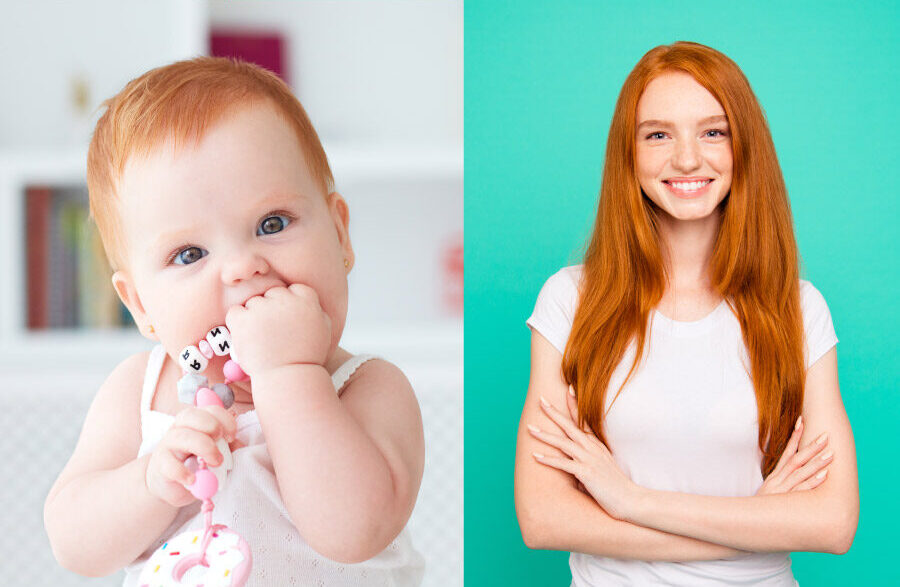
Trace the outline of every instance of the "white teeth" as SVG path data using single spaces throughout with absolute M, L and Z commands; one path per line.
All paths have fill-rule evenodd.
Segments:
M 706 180 L 697 182 L 677 183 L 670 183 L 671 186 L 681 191 L 695 191 L 703 187 L 708 184 L 710 180 Z

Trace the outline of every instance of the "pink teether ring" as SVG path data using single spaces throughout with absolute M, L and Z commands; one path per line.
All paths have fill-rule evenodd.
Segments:
M 239 534 L 223 525 L 212 525 L 207 533 L 202 530 L 192 530 L 184 532 L 174 537 L 157 549 L 146 563 L 139 578 L 139 585 L 195 585 L 239 587 L 246 583 L 252 566 L 252 554 L 249 547 Z

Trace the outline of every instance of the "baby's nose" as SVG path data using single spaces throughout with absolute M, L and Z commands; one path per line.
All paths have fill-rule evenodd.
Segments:
M 244 250 L 230 255 L 225 261 L 222 268 L 222 280 L 225 285 L 233 285 L 253 278 L 258 275 L 265 275 L 270 269 L 266 260 L 263 256 L 252 250 Z

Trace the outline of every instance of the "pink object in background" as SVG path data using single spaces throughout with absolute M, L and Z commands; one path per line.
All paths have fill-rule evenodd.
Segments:
M 283 38 L 279 33 L 268 31 L 261 31 L 255 32 L 226 30 L 212 30 L 210 34 L 210 55 L 217 57 L 233 57 L 259 65 L 275 73 L 288 84 L 290 83 L 287 70 L 285 43 Z
M 463 234 L 458 234 L 445 248 L 442 255 L 443 290 L 444 306 L 456 315 L 462 315 L 464 311 L 464 255 Z

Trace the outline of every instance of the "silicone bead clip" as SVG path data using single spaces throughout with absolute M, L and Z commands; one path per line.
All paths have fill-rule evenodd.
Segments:
M 209 343 L 205 339 L 200 341 L 197 346 L 202 355 L 208 359 L 212 359 L 215 355 L 213 350 Z
M 232 346 L 231 343 L 231 336 L 229 330 L 224 326 L 219 326 L 212 329 L 207 333 L 206 338 L 214 353 L 219 356 L 224 356 L 230 354 Z
M 208 469 L 198 469 L 195 473 L 195 480 L 193 484 L 187 486 L 188 490 L 198 499 L 204 500 L 209 499 L 215 494 L 218 488 L 218 481 L 214 473 Z
M 250 378 L 247 375 L 238 364 L 233 360 L 228 360 L 223 367 L 223 373 L 228 380 L 241 382 Z
M 208 361 L 196 346 L 190 345 L 183 349 L 179 356 L 179 362 L 183 370 L 187 372 L 197 373 L 201 373 L 208 367 Z
M 206 387 L 202 387 L 198 389 L 196 396 L 196 406 L 200 407 L 216 405 L 221 407 L 225 407 L 223 402 L 214 391 Z

